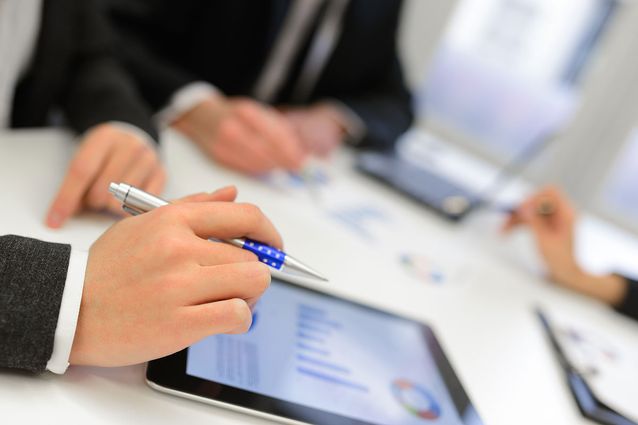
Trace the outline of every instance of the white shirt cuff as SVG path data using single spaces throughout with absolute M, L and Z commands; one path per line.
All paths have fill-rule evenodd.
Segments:
M 86 268 L 88 260 L 88 253 L 85 252 L 72 250 L 70 257 L 66 280 L 56 329 L 54 339 L 54 343 L 52 355 L 47 364 L 47 369 L 52 372 L 58 374 L 63 374 L 67 370 L 77 324 L 82 296 Z
M 207 82 L 197 81 L 186 85 L 178 90 L 172 95 L 168 105 L 158 112 L 155 117 L 158 124 L 162 127 L 167 127 L 181 116 L 205 100 L 219 95 L 219 90 Z
M 111 121 L 107 123 L 123 131 L 130 133 L 146 143 L 147 145 L 155 150 L 157 149 L 157 144 L 155 141 L 147 132 L 132 124 L 120 121 Z

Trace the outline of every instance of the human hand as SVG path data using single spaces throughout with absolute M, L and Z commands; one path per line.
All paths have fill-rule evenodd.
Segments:
M 108 210 L 122 215 L 121 205 L 108 192 L 109 183 L 113 181 L 124 181 L 154 194 L 160 193 L 164 187 L 166 175 L 155 150 L 137 136 L 110 124 L 103 124 L 96 127 L 87 134 L 71 162 L 63 182 L 47 214 L 46 223 L 50 228 L 59 228 L 72 216 L 84 209 L 99 210 Z
M 252 319 L 250 307 L 270 284 L 270 273 L 268 267 L 260 263 L 253 253 L 225 244 L 207 241 L 210 237 L 222 239 L 246 236 L 282 248 L 281 238 L 269 220 L 253 205 L 232 203 L 237 191 L 233 188 L 227 188 L 212 194 L 198 194 L 142 215 L 125 219 L 116 224 L 97 240 L 90 249 L 79 316 L 70 359 L 71 365 L 118 366 L 139 363 L 174 353 L 209 335 L 246 332 Z
M 229 167 L 251 175 L 262 174 L 275 169 L 283 169 L 297 172 L 302 166 L 305 155 L 301 141 L 292 128 L 279 112 L 267 106 L 246 98 L 227 98 L 218 96 L 202 102 L 176 120 L 172 126 L 195 142 L 208 156 Z
M 539 252 L 549 272 L 549 277 L 559 283 L 569 286 L 574 286 L 582 277 L 584 273 L 576 259 L 574 249 L 574 228 L 576 216 L 574 209 L 565 195 L 558 189 L 554 187 L 548 187 L 541 190 L 522 203 L 507 220 L 502 228 L 506 234 L 520 225 L 527 226 L 532 232 Z M 542 208 L 551 208 L 546 214 L 542 214 Z
M 282 113 L 296 131 L 303 144 L 306 151 L 311 154 L 324 158 L 328 157 L 343 143 L 346 132 L 343 124 L 344 120 L 339 111 L 328 104 L 318 104 L 308 107 L 303 107 L 284 109 Z
M 539 251 L 548 269 L 549 277 L 556 282 L 567 288 L 599 300 L 611 305 L 618 305 L 626 295 L 627 287 L 625 279 L 615 274 L 596 275 L 588 272 L 581 267 L 575 257 L 574 246 L 575 211 L 566 197 L 561 191 L 553 187 L 549 187 L 541 190 L 521 204 L 517 210 L 508 218 L 503 227 L 505 234 L 521 225 L 529 227 L 533 234 Z

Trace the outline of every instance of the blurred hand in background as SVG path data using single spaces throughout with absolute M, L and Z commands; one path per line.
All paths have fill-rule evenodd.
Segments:
M 302 140 L 291 125 L 280 112 L 268 106 L 247 98 L 228 98 L 222 95 L 217 95 L 201 102 L 172 123 L 172 126 L 195 142 L 208 156 L 224 165 L 250 175 L 262 174 L 277 169 L 282 169 L 296 172 L 302 168 L 307 152 Z
M 318 103 L 307 107 L 300 107 L 288 108 L 281 110 L 285 117 L 295 130 L 302 143 L 306 153 L 323 158 L 328 158 L 334 151 L 340 147 L 344 140 L 346 135 L 346 129 L 343 118 L 337 109 L 329 104 Z
M 122 214 L 121 204 L 108 193 L 109 182 L 123 181 L 154 194 L 160 194 L 165 184 L 166 174 L 154 147 L 137 135 L 112 124 L 101 124 L 87 133 L 69 166 L 67 173 L 59 190 L 53 201 L 46 218 L 46 224 L 52 228 L 59 228 L 72 216 L 84 210 L 107 210 L 115 213 Z
M 599 276 L 589 273 L 583 269 L 576 258 L 574 245 L 576 214 L 574 209 L 566 196 L 558 189 L 554 187 L 548 187 L 541 190 L 523 202 L 510 216 L 504 224 L 503 229 L 506 234 L 516 228 L 523 226 L 531 231 L 538 250 L 547 268 L 549 278 L 565 287 L 598 299 L 609 304 L 616 305 L 623 300 L 626 290 L 626 283 L 624 278 L 612 274 Z

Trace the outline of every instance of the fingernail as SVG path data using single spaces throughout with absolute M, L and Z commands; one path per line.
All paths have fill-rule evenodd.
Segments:
M 62 226 L 63 222 L 63 216 L 60 212 L 56 211 L 51 211 L 47 218 L 47 225 L 52 228 L 58 228 Z

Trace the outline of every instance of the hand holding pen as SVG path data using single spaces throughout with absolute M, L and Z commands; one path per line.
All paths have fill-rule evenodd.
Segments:
M 285 269 L 292 270 L 317 279 L 328 281 L 325 277 L 310 267 L 279 249 L 271 244 L 248 238 L 230 237 L 212 240 L 214 242 L 221 242 L 251 252 L 264 264 L 275 270 L 281 270 Z M 133 215 L 141 214 L 170 204 L 169 202 L 125 183 L 110 183 L 109 191 L 122 203 L 123 209 Z M 243 235 L 249 237 L 253 235 Z
M 87 260 L 78 319 L 69 360 L 71 364 L 98 366 L 121 366 L 140 363 L 179 351 L 205 337 L 216 334 L 245 332 L 252 323 L 251 308 L 269 286 L 271 271 L 249 252 L 226 244 L 207 242 L 209 238 L 228 238 L 247 234 L 276 246 L 281 246 L 281 237 L 269 219 L 254 205 L 235 203 L 236 189 L 229 187 L 212 193 L 204 193 L 181 199 L 173 205 L 116 223 L 91 246 Z
M 542 189 L 520 204 L 508 217 L 503 227 L 504 233 L 508 233 L 520 226 L 528 227 L 533 234 L 538 250 L 547 266 L 550 278 L 560 283 L 566 284 L 575 280 L 582 271 L 576 261 L 574 249 L 574 231 L 576 216 L 575 211 L 568 199 L 560 190 L 554 187 L 548 187 Z
M 575 218 L 575 211 L 567 197 L 561 190 L 553 186 L 549 186 L 541 189 L 512 210 L 504 226 L 504 231 L 508 231 L 519 225 L 525 224 L 532 225 L 544 225 L 537 230 L 553 230 L 559 233 L 571 232 Z
M 546 266 L 550 279 L 564 287 L 599 300 L 610 305 L 616 306 L 624 300 L 629 286 L 624 278 L 614 274 L 593 274 L 588 272 L 580 266 L 575 255 L 574 238 L 576 214 L 567 197 L 559 189 L 549 187 L 541 190 L 522 203 L 510 216 L 504 226 L 504 231 L 509 232 L 516 227 L 525 226 L 531 230 L 540 254 Z

